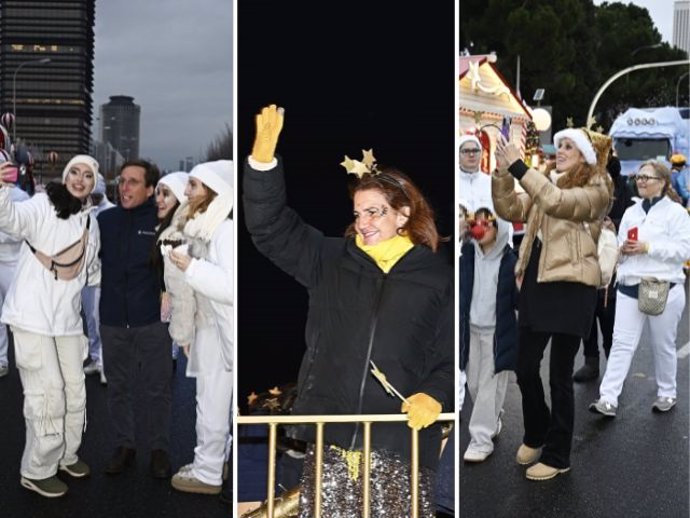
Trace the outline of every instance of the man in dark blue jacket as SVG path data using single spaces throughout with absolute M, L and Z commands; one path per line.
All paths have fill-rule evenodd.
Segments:
M 169 334 L 160 317 L 160 279 L 150 260 L 158 221 L 156 206 L 152 197 L 159 175 L 158 167 L 144 160 L 125 162 L 120 170 L 119 205 L 100 214 L 98 218 L 101 235 L 102 282 L 101 286 L 100 317 L 105 371 L 108 382 L 108 398 L 116 449 L 105 470 L 107 474 L 114 475 L 125 471 L 133 462 L 135 454 L 135 422 L 134 391 L 137 373 L 141 369 L 141 379 L 147 423 L 146 427 L 151 454 L 150 470 L 155 478 L 168 478 L 171 473 L 168 451 L 171 405 L 171 379 L 172 365 Z

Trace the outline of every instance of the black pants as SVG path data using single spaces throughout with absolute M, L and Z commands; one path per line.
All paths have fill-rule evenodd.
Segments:
M 598 333 L 597 320 L 601 328 L 602 336 L 602 346 L 607 359 L 611 349 L 615 315 L 615 307 L 616 303 L 615 290 L 614 286 L 609 286 L 608 290 L 612 293 L 607 293 L 606 290 L 598 290 L 596 309 L 591 331 L 589 337 L 583 341 L 584 357 L 599 359 Z
M 574 422 L 573 365 L 575 356 L 579 348 L 581 338 L 575 335 L 535 332 L 526 327 L 520 327 L 517 367 L 516 371 L 518 384 L 522 394 L 523 417 L 525 432 L 523 441 L 525 445 L 534 448 L 543 447 L 540 461 L 547 465 L 558 468 L 569 468 Z M 540 366 L 544 351 L 551 337 L 550 363 L 549 370 L 551 397 L 551 410 L 546 404 L 540 372 Z
M 160 449 L 168 451 L 170 430 L 171 408 L 171 376 L 172 372 L 171 341 L 165 324 L 157 322 L 145 326 L 129 328 L 107 326 L 101 325 L 100 330 L 103 347 L 105 375 L 108 381 L 108 400 L 115 446 L 136 448 L 135 399 L 142 398 L 148 425 L 144 428 L 150 449 Z M 142 392 L 134 394 L 138 376 L 142 386 Z

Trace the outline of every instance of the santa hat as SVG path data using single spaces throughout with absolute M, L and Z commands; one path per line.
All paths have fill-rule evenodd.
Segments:
M 187 197 L 184 192 L 189 178 L 189 174 L 185 172 L 175 172 L 169 173 L 161 177 L 158 183 L 158 185 L 162 184 L 168 187 L 181 205 L 187 201 Z
M 611 146 L 611 138 L 600 133 L 584 128 L 568 128 L 557 132 L 554 136 L 554 146 L 558 149 L 559 143 L 563 138 L 567 138 L 571 140 L 582 154 L 588 164 L 593 165 L 598 164 L 605 168 Z
M 63 170 L 62 177 L 63 184 L 64 183 L 69 172 L 76 164 L 82 164 L 87 166 L 98 179 L 99 172 L 99 165 L 97 161 L 92 157 L 88 155 L 76 155 L 70 159 Z M 92 191 L 96 188 L 96 182 L 94 182 L 94 188 Z
M 475 135 L 469 134 L 465 134 L 460 137 L 459 142 L 459 149 L 462 149 L 463 145 L 468 142 L 472 142 L 476 143 L 481 150 L 482 146 L 480 140 Z
M 234 174 L 234 165 L 232 160 L 218 160 L 211 162 L 207 162 L 196 165 L 189 174 L 190 178 L 195 178 L 220 195 L 226 195 L 228 194 L 232 196 L 234 184 L 233 178 Z

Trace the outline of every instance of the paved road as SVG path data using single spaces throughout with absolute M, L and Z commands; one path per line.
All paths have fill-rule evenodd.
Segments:
M 24 443 L 25 428 L 21 410 L 22 404 L 21 386 L 17 370 L 13 366 L 9 375 L 0 381 L 0 513 L 2 518 L 37 518 L 41 517 L 98 518 L 218 518 L 231 516 L 231 508 L 214 496 L 183 494 L 172 489 L 168 480 L 154 480 L 148 473 L 149 453 L 144 445 L 137 452 L 137 468 L 117 477 L 108 477 L 102 472 L 112 452 L 108 435 L 110 423 L 106 403 L 106 388 L 100 385 L 97 376 L 87 376 L 87 428 L 79 455 L 92 467 L 92 476 L 84 480 L 70 480 L 61 476 L 69 485 L 69 492 L 60 499 L 46 499 L 21 487 L 19 483 L 19 466 Z M 184 376 L 185 361 L 181 358 L 173 382 L 173 405 L 171 447 L 171 460 L 174 469 L 191 461 L 195 440 L 194 424 L 195 418 L 195 381 Z M 144 416 L 144 408 L 138 408 L 138 417 L 140 421 Z M 12 351 L 9 364 L 14 365 Z
M 462 463 L 462 456 L 469 441 L 467 426 L 471 411 L 471 404 L 466 404 L 461 414 L 459 458 L 460 517 L 594 518 L 686 518 L 690 516 L 689 493 L 689 380 L 690 326 L 687 305 L 677 339 L 679 359 L 677 379 L 679 396 L 678 405 L 668 414 L 655 414 L 650 409 L 656 395 L 653 360 L 646 330 L 636 354 L 619 403 L 618 417 L 611 420 L 589 412 L 586 407 L 598 396 L 598 381 L 575 385 L 576 416 L 571 471 L 550 481 L 538 482 L 525 480 L 524 468 L 515 463 L 514 457 L 523 434 L 520 393 L 514 377 L 509 386 L 505 406 L 504 428 L 496 443 L 494 453 L 482 464 L 473 465 Z M 582 356 L 579 352 L 575 369 L 582 365 Z M 546 371 L 542 369 L 546 388 L 548 385 Z M 602 354 L 602 374 L 606 361 Z

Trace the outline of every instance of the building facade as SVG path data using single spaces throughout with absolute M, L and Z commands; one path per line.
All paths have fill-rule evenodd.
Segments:
M 15 114 L 14 127 L 9 131 L 18 141 L 28 146 L 39 170 L 46 166 L 46 156 L 53 151 L 58 153 L 58 161 L 45 171 L 48 175 L 75 154 L 89 152 L 91 135 L 92 111 L 95 0 L 0 0 L 0 112 Z
M 127 160 L 139 158 L 140 112 L 140 106 L 134 103 L 134 97 L 122 95 L 110 96 L 110 101 L 100 106 L 101 142 L 109 143 Z
M 675 1 L 674 6 L 673 35 L 673 46 L 678 47 L 690 55 L 690 1 Z

